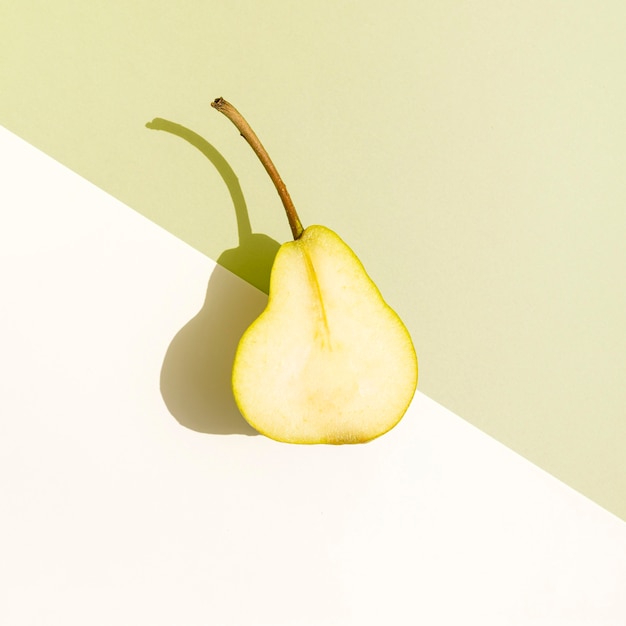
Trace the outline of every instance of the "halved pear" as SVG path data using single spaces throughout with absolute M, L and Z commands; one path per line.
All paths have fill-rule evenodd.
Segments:
M 387 304 L 354 253 L 337 234 L 325 227 L 316 225 L 303 229 L 292 201 L 274 165 L 259 140 L 240 113 L 224 99 L 218 98 L 211 105 L 232 121 L 257 154 L 274 183 L 285 208 L 294 239 L 280 247 L 273 264 L 267 307 L 242 336 L 234 360 L 232 379 L 234 397 L 244 418 L 261 433 L 278 441 L 307 444 L 320 443 L 337 444 L 366 442 L 387 432 L 400 421 L 412 400 L 417 384 L 417 359 L 410 335 L 398 316 Z
M 368 441 L 390 430 L 403 416 L 414 394 L 417 382 L 417 361 L 410 335 L 398 316 L 386 303 L 354 253 L 333 231 L 318 225 L 306 228 L 300 238 L 281 247 L 274 262 L 267 308 L 247 330 L 240 341 L 235 357 L 232 382 L 235 399 L 245 419 L 261 433 L 276 440 L 294 443 L 355 443 Z

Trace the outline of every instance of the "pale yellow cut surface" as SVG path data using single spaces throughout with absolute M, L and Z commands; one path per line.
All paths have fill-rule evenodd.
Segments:
M 383 434 L 397 424 L 410 404 L 417 385 L 417 359 L 409 333 L 395 312 L 389 307 L 353 252 L 333 231 L 321 226 L 309 226 L 299 239 L 282 245 L 276 257 L 272 271 L 268 307 L 243 335 L 236 354 L 233 370 L 233 389 L 236 401 L 245 419 L 261 433 L 276 440 L 294 443 L 326 443 L 335 444 L 365 442 Z

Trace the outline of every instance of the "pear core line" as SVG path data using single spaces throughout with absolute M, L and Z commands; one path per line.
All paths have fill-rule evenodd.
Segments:
M 293 203 L 285 185 L 269 155 L 248 123 L 235 107 L 224 99 L 220 97 L 211 102 L 211 106 L 226 116 L 235 126 L 254 151 L 264 167 L 274 184 L 285 209 L 294 240 L 299 239 L 303 232 L 303 228 Z

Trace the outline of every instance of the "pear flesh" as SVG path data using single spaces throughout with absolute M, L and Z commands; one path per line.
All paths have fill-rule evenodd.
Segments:
M 306 444 L 320 443 L 337 444 L 366 442 L 387 432 L 399 422 L 411 402 L 417 383 L 417 359 L 409 333 L 397 315 L 386 303 L 354 253 L 334 232 L 323 226 L 314 225 L 307 227 L 299 238 L 281 245 L 272 267 L 268 305 L 264 311 L 242 336 L 235 357 L 232 380 L 235 399 L 243 416 L 259 432 L 278 441 Z

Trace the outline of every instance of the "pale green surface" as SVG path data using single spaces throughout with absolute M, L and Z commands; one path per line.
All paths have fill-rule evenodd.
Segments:
M 626 5 L 617 0 L 596 5 L 587 1 L 461 2 L 187 2 L 88 2 L 24 0 L 0 11 L 0 122 L 214 259 L 239 244 L 232 200 L 246 203 L 254 230 L 282 243 L 290 231 L 269 180 L 256 158 L 228 121 L 208 107 L 211 99 L 223 95 L 243 111 L 269 149 L 298 206 L 304 225 L 321 222 L 337 231 L 360 257 L 385 296 L 410 328 L 420 359 L 419 389 L 617 514 L 626 519 L 626 334 L 622 325 L 626 315 L 626 176 Z M 212 162 L 181 137 L 144 128 L 156 116 L 196 132 L 227 160 L 242 185 L 237 200 Z

